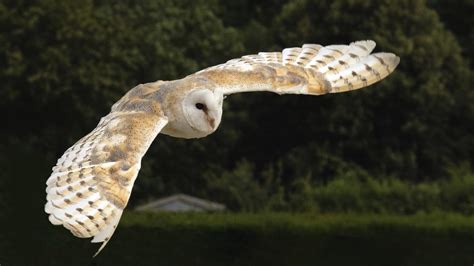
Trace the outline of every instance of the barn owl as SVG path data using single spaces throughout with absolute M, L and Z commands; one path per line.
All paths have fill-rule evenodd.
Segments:
M 348 45 L 335 45 L 323 46 L 315 44 L 306 44 L 301 47 L 285 49 L 281 52 L 263 52 L 231 60 L 223 64 L 208 68 L 178 80 L 168 81 L 159 81 L 138 85 L 132 89 L 113 105 L 109 114 L 102 118 L 95 129 L 68 149 L 52 169 L 52 173 L 47 182 L 47 202 L 44 209 L 49 216 L 49 221 L 55 225 L 62 225 L 78 237 L 85 238 L 93 237 L 92 242 L 102 242 L 99 253 L 110 239 L 118 224 L 123 211 L 128 201 L 141 164 L 141 159 L 158 133 L 186 139 L 206 137 L 217 129 L 221 121 L 224 96 L 238 92 L 266 91 L 281 94 L 295 94 L 318 95 L 343 92 L 359 89 L 381 80 L 391 73 L 399 63 L 399 57 L 390 53 L 371 53 L 375 46 L 375 42 L 368 40 L 354 42 Z

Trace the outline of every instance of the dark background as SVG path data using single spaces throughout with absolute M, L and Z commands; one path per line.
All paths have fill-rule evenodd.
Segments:
M 422 0 L 365 0 L 173 1 L 155 0 L 133 1 L 76 1 L 70 0 L 14 1 L 2 0 L 0 4 L 0 111 L 3 121 L 0 127 L 0 207 L 0 262 L 21 259 L 27 264 L 49 265 L 40 254 L 49 251 L 62 253 L 62 242 L 74 237 L 64 230 L 49 225 L 43 209 L 45 201 L 45 183 L 56 161 L 67 148 L 91 130 L 125 92 L 139 83 L 180 78 L 199 70 L 243 55 L 301 45 L 305 43 L 344 44 L 357 40 L 372 39 L 378 43 L 375 51 L 392 52 L 400 56 L 401 62 L 396 71 L 385 80 L 365 90 L 341 94 L 316 97 L 260 93 L 233 95 L 226 99 L 222 124 L 218 131 L 203 140 L 180 140 L 160 134 L 145 157 L 128 206 L 133 207 L 148 200 L 177 193 L 185 193 L 223 203 L 238 217 L 238 212 L 269 213 L 349 213 L 354 217 L 370 214 L 417 215 L 421 213 L 447 213 L 467 218 L 474 213 L 474 99 L 473 80 L 474 0 Z M 83 241 L 75 247 L 84 255 L 89 245 Z M 123 249 L 138 249 L 141 244 L 127 244 L 124 235 Z M 148 233 L 124 226 L 124 232 Z

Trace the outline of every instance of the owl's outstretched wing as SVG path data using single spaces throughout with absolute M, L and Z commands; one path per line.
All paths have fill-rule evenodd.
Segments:
M 208 68 L 194 74 L 201 75 L 215 82 L 224 90 L 224 94 L 253 91 L 268 91 L 283 94 L 304 94 L 317 95 L 342 92 L 363 88 L 383 79 L 393 71 L 399 62 L 399 57 L 391 53 L 371 53 L 375 46 L 375 41 L 356 41 L 348 45 L 330 45 L 325 47 L 315 44 L 306 44 L 301 47 L 285 49 L 281 52 L 262 52 L 256 55 L 249 55 L 236 59 L 231 60 L 223 64 Z
M 111 113 L 101 119 L 98 125 L 94 130 L 68 149 L 53 168 L 53 172 L 47 181 L 47 202 L 44 209 L 49 215 L 50 222 L 56 225 L 62 225 L 71 231 L 75 236 L 83 238 L 94 237 L 91 242 L 103 242 L 97 254 L 112 236 L 130 196 L 131 190 L 141 165 L 141 159 L 156 136 L 167 123 L 166 117 L 145 111 L 117 111 L 113 108 Z

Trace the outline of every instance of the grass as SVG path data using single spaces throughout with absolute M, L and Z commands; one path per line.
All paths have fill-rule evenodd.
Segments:
M 44 230 L 37 231 L 32 237 L 35 252 L 28 252 L 34 256 L 28 259 L 25 255 L 18 260 L 28 265 L 204 265 L 208 266 L 277 265 L 361 265 L 365 266 L 376 265 L 399 266 L 472 265 L 474 261 L 474 217 L 443 213 L 421 214 L 410 216 L 362 214 L 299 214 L 283 213 L 241 214 L 225 213 L 215 214 L 195 213 L 191 214 L 147 213 L 126 212 L 116 233 L 109 244 L 96 259 L 90 260 L 97 246 L 80 239 L 76 239 L 65 230 L 45 224 Z M 22 265 L 13 260 L 7 260 L 6 265 Z

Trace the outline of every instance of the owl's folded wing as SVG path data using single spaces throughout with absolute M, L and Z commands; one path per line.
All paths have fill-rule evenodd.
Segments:
M 208 68 L 196 73 L 195 75 L 202 75 L 220 85 L 226 94 L 253 91 L 268 91 L 283 94 L 304 94 L 317 95 L 342 92 L 363 88 L 381 80 L 392 72 L 399 63 L 399 57 L 390 53 L 371 53 L 375 46 L 375 42 L 369 40 L 355 42 L 348 45 L 337 45 L 323 46 L 315 44 L 306 44 L 301 47 L 285 49 L 281 52 L 262 52 L 256 55 L 250 55 L 231 60 L 223 64 Z
M 141 165 L 141 159 L 156 136 L 167 123 L 166 117 L 145 112 L 113 112 L 101 119 L 97 127 L 90 133 L 67 150 L 59 160 L 47 182 L 47 202 L 44 209 L 49 215 L 49 220 L 56 225 L 62 225 L 71 231 L 75 236 L 84 238 L 93 237 L 92 242 L 104 242 L 97 254 L 112 236 L 130 196 L 131 190 Z

